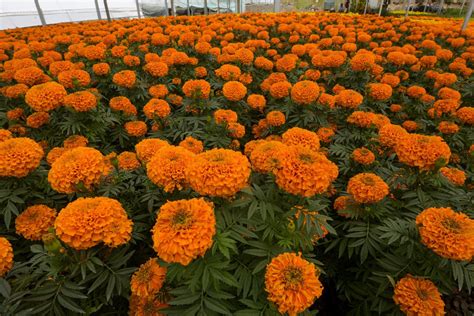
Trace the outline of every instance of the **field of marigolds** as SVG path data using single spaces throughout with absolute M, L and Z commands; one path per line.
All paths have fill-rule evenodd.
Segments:
M 404 18 L 314 13 L 288 13 L 175 17 L 62 24 L 0 31 L 0 315 L 277 315 L 472 315 L 474 311 L 474 28 L 461 33 L 459 20 L 432 18 Z

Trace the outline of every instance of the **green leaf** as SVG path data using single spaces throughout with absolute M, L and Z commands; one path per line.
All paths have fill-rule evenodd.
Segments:
M 58 294 L 57 299 L 60 305 L 69 310 L 77 313 L 84 314 L 85 314 L 85 311 L 80 308 L 77 304 L 64 297 Z
M 114 275 L 111 275 L 108 281 L 107 287 L 106 290 L 106 297 L 107 301 L 110 301 L 110 299 L 112 296 L 113 291 L 115 286 L 116 280 Z
M 173 299 L 167 304 L 174 305 L 187 305 L 195 302 L 201 297 L 201 293 L 200 293 L 189 295 L 189 293 L 187 294 Z
M 227 315 L 232 315 L 232 314 L 228 308 L 225 305 L 218 301 L 208 297 L 204 299 L 204 303 L 207 308 L 220 314 Z
M 11 287 L 10 285 L 5 279 L 1 278 L 0 279 L 0 293 L 3 297 L 8 298 L 10 295 L 11 291 Z

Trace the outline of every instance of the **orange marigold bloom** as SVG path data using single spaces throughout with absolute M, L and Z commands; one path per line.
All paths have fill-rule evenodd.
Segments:
M 189 80 L 184 83 L 182 89 L 185 95 L 189 98 L 208 99 L 211 91 L 211 87 L 209 83 L 205 80 Z
M 357 204 L 356 203 L 351 196 L 346 195 L 344 196 L 339 196 L 339 197 L 335 199 L 333 207 L 341 217 L 350 217 L 350 214 L 347 214 L 345 211 L 353 205 Z
M 303 105 L 307 105 L 313 103 L 318 99 L 319 93 L 319 86 L 315 82 L 307 80 L 303 80 L 305 81 L 300 81 L 295 84 L 291 89 L 291 98 L 295 103 Z
M 117 161 L 119 170 L 132 171 L 138 169 L 141 165 L 139 159 L 138 161 L 137 155 L 133 152 L 124 151 L 117 156 Z
M 336 104 L 344 108 L 349 108 L 354 109 L 358 107 L 363 101 L 363 96 L 359 93 L 353 90 L 349 89 L 347 89 L 340 91 L 336 96 Z
M 63 141 L 63 144 L 64 148 L 70 149 L 78 147 L 86 147 L 88 144 L 88 140 L 86 137 L 79 135 L 74 135 L 70 136 Z
M 145 115 L 148 119 L 153 119 L 157 117 L 161 118 L 165 118 L 170 115 L 171 111 L 171 107 L 169 105 L 165 100 L 157 99 L 153 98 L 143 107 L 143 111 Z
M 6 238 L 2 237 L 0 237 L 0 277 L 3 277 L 9 271 L 10 271 L 13 266 L 13 251 L 12 247 L 10 243 Z
M 128 135 L 136 137 L 139 137 L 144 136 L 147 132 L 147 126 L 145 122 L 141 121 L 129 121 L 124 124 L 124 127 Z
M 440 136 L 428 136 L 417 134 L 409 134 L 398 140 L 395 146 L 395 151 L 400 161 L 401 162 L 413 167 L 417 167 L 421 169 L 432 169 L 438 163 L 442 165 L 448 163 L 451 153 L 449 146 L 444 141 Z
M 15 108 L 6 112 L 6 116 L 8 120 L 12 121 L 16 121 L 22 119 L 24 116 L 24 111 L 22 108 L 16 107 L 18 108 Z
M 397 104 L 392 104 L 390 107 L 390 111 L 393 113 L 397 113 L 401 111 L 403 109 L 401 105 Z
M 338 169 L 336 165 L 330 161 L 322 154 L 314 151 L 306 147 L 300 146 L 290 146 L 285 150 L 280 152 L 276 159 L 278 159 L 278 167 L 273 171 L 276 177 L 276 182 L 279 187 L 288 192 L 295 195 L 299 195 L 305 197 L 310 197 L 316 194 L 324 193 L 338 176 Z
M 246 146 L 246 151 L 250 153 L 246 154 L 249 156 L 251 161 L 252 167 L 256 172 L 267 173 L 272 171 L 279 166 L 278 157 L 281 150 L 286 150 L 287 146 L 281 142 L 277 141 L 255 141 L 255 147 L 251 150 Z
M 461 95 L 459 91 L 446 87 L 442 87 L 438 92 L 438 96 L 442 99 L 445 99 L 461 100 Z
M 474 255 L 474 241 L 473 237 L 474 231 L 474 220 L 470 219 L 467 215 L 461 212 L 456 212 L 448 207 L 446 208 L 430 208 L 426 209 L 416 217 L 416 222 L 421 238 L 422 243 L 441 257 L 454 260 L 463 261 L 471 261 Z
M 319 138 L 322 142 L 329 143 L 331 140 L 332 136 L 336 135 L 335 134 L 334 130 L 331 128 L 326 127 L 322 127 L 318 129 L 317 134 Z
M 23 68 L 16 71 L 14 75 L 14 79 L 19 83 L 21 84 L 25 84 L 29 86 L 43 82 L 45 82 L 43 80 L 45 75 L 41 69 L 37 67 L 33 66 L 31 67 Z
M 241 124 L 232 122 L 228 124 L 227 128 L 231 137 L 234 138 L 242 138 L 245 134 L 245 126 Z M 234 144 L 236 143 L 235 141 Z
M 317 134 L 311 131 L 297 127 L 289 128 L 285 133 L 282 134 L 282 142 L 289 146 L 293 145 L 296 146 L 300 146 L 308 148 L 314 151 L 318 151 L 320 147 L 320 142 L 319 138 Z
M 290 92 L 292 88 L 292 84 L 287 81 L 280 81 L 271 85 L 270 89 L 270 93 L 273 98 L 278 99 L 284 98 L 290 95 Z
M 64 99 L 67 93 L 63 86 L 55 82 L 48 82 L 43 84 L 42 84 L 31 87 L 28 91 L 25 96 L 25 101 L 33 110 L 38 111 L 43 111 L 48 112 L 62 105 Z
M 395 286 L 393 299 L 396 304 L 399 305 L 401 311 L 407 315 L 427 316 L 436 315 L 444 315 L 444 303 L 438 290 L 434 283 L 427 279 L 415 277 L 407 275 L 399 280 Z
M 69 70 L 59 73 L 58 78 L 58 82 L 62 85 L 67 88 L 82 87 L 88 86 L 90 83 L 91 79 L 89 73 L 86 71 L 78 69 L 72 69 L 74 70 Z
M 373 53 L 366 51 L 367 52 L 358 53 L 353 56 L 350 61 L 350 63 L 352 70 L 357 71 L 367 71 L 372 69 L 372 68 L 375 64 L 375 56 Z
M 203 78 L 207 76 L 207 69 L 205 67 L 199 66 L 194 69 L 194 73 L 196 78 Z
M 63 154 L 68 150 L 67 148 L 59 147 L 55 147 L 51 149 L 47 155 L 46 160 L 49 165 L 51 165 Z
M 233 101 L 235 102 L 239 101 L 243 99 L 247 93 L 247 88 L 241 83 L 237 81 L 227 81 L 223 86 L 222 90 L 224 97 L 226 97 L 229 101 Z
M 149 62 L 142 68 L 153 77 L 165 77 L 168 73 L 169 69 L 167 64 L 163 62 Z
M 25 95 L 29 88 L 27 85 L 23 84 L 14 84 L 16 85 L 9 86 L 5 88 L 4 95 L 8 98 L 17 98 Z
M 238 116 L 236 112 L 232 110 L 228 110 L 221 109 L 217 110 L 213 113 L 213 115 L 214 119 L 217 124 L 220 124 L 224 122 L 228 124 L 231 123 L 236 123 L 238 119 Z
M 0 130 L 0 143 L 12 138 L 13 137 L 11 132 L 9 130 L 1 129 Z
M 193 260 L 198 257 L 202 257 L 212 245 L 214 236 L 216 232 L 216 223 L 213 204 L 201 198 L 196 198 L 188 200 L 167 201 L 159 210 L 156 222 L 152 230 L 153 246 L 159 257 L 166 262 L 173 263 L 179 263 L 186 266 Z
M 380 128 L 378 133 L 379 137 L 379 141 L 383 146 L 392 147 L 396 145 L 402 138 L 408 135 L 408 132 L 402 127 L 398 125 L 390 124 L 386 124 L 388 125 L 385 125 Z
M 39 128 L 49 122 L 49 114 L 46 112 L 36 112 L 27 117 L 26 124 L 28 127 L 35 128 Z
M 285 124 L 286 120 L 285 114 L 279 111 L 270 111 L 266 116 L 266 120 L 269 126 L 280 126 L 284 124 Z
M 406 130 L 410 132 L 416 131 L 418 128 L 418 124 L 414 121 L 410 120 L 407 120 L 402 123 L 402 127 Z
M 435 101 L 433 105 L 434 110 L 437 116 L 439 116 L 444 113 L 449 114 L 454 114 L 456 110 L 460 105 L 460 104 L 457 100 L 451 99 L 442 99 Z
M 398 86 L 400 82 L 400 78 L 399 77 L 395 75 L 390 73 L 385 73 L 387 74 L 384 74 L 381 80 L 381 83 L 387 84 L 394 88 Z
M 67 95 L 64 99 L 64 106 L 73 108 L 76 112 L 87 112 L 96 108 L 98 103 L 97 99 L 95 95 L 89 91 L 78 91 Z
M 254 59 L 254 55 L 252 51 L 246 48 L 239 48 L 235 53 L 235 57 L 242 63 L 246 65 L 251 65 Z
M 330 108 L 334 108 L 336 103 L 336 100 L 335 96 L 325 93 L 321 93 L 320 97 L 319 95 L 318 103 L 322 105 L 326 106 Z
M 196 139 L 191 136 L 187 136 L 186 138 L 179 143 L 179 147 L 180 146 L 194 153 L 194 154 L 198 154 L 202 152 L 204 148 L 203 143 L 200 141 Z
M 38 167 L 43 156 L 44 156 L 44 152 L 41 146 L 33 140 L 29 138 L 10 138 L 0 143 L 0 177 L 12 177 L 21 178 L 26 176 Z
M 165 192 L 173 192 L 175 189 L 180 190 L 186 185 L 186 180 L 185 171 L 194 158 L 195 154 L 182 147 L 172 146 L 165 146 L 156 152 L 156 153 L 147 164 L 147 175 L 152 182 L 158 186 L 163 188 Z
M 167 87 L 163 84 L 156 84 L 158 85 L 154 85 L 149 88 L 149 94 L 154 98 L 161 99 L 165 97 L 169 92 Z
M 156 258 L 150 258 L 148 261 L 141 265 L 137 271 L 132 275 L 130 284 L 132 295 L 135 295 L 141 298 L 145 298 L 155 296 L 161 289 L 165 281 L 167 269 L 166 267 L 161 267 L 158 263 Z
M 470 125 L 474 125 L 474 107 L 462 107 L 456 111 L 456 115 L 462 123 Z
M 368 165 L 372 164 L 375 160 L 375 156 L 373 152 L 364 147 L 360 148 L 356 148 L 352 153 L 352 157 L 354 161 L 363 165 Z
M 103 156 L 98 150 L 87 147 L 78 147 L 67 151 L 54 161 L 48 174 L 48 180 L 52 188 L 56 191 L 62 193 L 72 193 L 83 188 L 90 191 L 95 185 L 99 184 L 106 169 L 106 164 Z
M 239 152 L 226 149 L 213 149 L 196 155 L 195 159 L 191 162 L 186 170 L 186 175 L 187 181 L 193 190 L 202 195 L 221 197 L 232 197 L 243 188 L 247 186 L 250 173 L 250 164 L 247 158 Z
M 127 88 L 131 88 L 135 85 L 136 81 L 136 75 L 134 71 L 128 70 L 124 70 L 114 74 L 112 80 L 115 84 L 121 87 Z
M 439 123 L 438 128 L 439 131 L 444 134 L 454 134 L 458 132 L 459 131 L 459 127 L 456 123 L 448 121 L 443 121 Z
M 238 80 L 241 74 L 241 72 L 240 68 L 234 65 L 228 64 L 224 64 L 219 68 L 215 70 L 216 75 L 226 81 L 233 81 Z
M 406 91 L 407 95 L 411 97 L 412 98 L 419 98 L 426 94 L 427 93 L 425 89 L 422 87 L 414 85 L 415 86 L 410 86 Z
M 158 150 L 165 146 L 169 146 L 169 144 L 166 140 L 162 140 L 157 138 L 148 138 L 150 139 L 145 139 L 141 141 L 135 145 L 135 150 L 140 161 L 141 160 L 143 163 L 147 163 L 155 154 Z
M 16 218 L 15 223 L 16 233 L 22 236 L 26 239 L 31 240 L 41 240 L 42 236 L 47 233 L 49 228 L 53 226 L 55 219 L 57 214 L 55 210 L 45 205 L 40 204 L 38 205 L 34 205 L 27 208 Z
M 248 96 L 247 100 L 247 104 L 253 109 L 259 111 L 263 111 L 266 105 L 266 100 L 264 96 L 259 94 L 252 94 Z
M 349 180 L 347 188 L 347 192 L 352 195 L 355 201 L 359 203 L 376 203 L 380 201 L 389 194 L 389 187 L 381 178 L 376 175 L 372 173 L 361 173 L 354 176 Z
M 102 243 L 109 247 L 116 247 L 127 243 L 131 237 L 133 222 L 128 218 L 127 214 L 119 201 L 105 197 L 96 197 L 92 198 L 80 198 L 70 203 L 64 208 L 60 212 L 55 221 L 54 226 L 57 235 L 62 242 L 77 250 L 83 250 L 88 249 Z
M 121 96 L 110 98 L 109 105 L 112 110 L 125 112 L 124 113 L 127 115 L 132 116 L 137 115 L 137 110 L 136 108 L 127 97 Z
M 276 304 L 279 312 L 282 314 L 288 313 L 289 316 L 295 316 L 304 311 L 312 305 L 315 299 L 322 295 L 323 287 L 318 277 L 319 271 L 314 264 L 302 258 L 300 254 L 288 253 L 284 253 L 273 258 L 271 262 L 267 266 L 265 276 L 265 290 L 268 294 L 268 300 Z
M 382 83 L 371 83 L 373 84 L 369 84 L 369 94 L 371 98 L 377 101 L 384 101 L 389 99 L 392 95 L 392 88 L 390 85 Z
M 100 76 L 104 76 L 110 73 L 110 68 L 109 64 L 105 63 L 97 63 L 92 66 L 92 69 L 95 75 Z
M 466 176 L 465 172 L 461 170 L 456 168 L 442 167 L 439 172 L 453 184 L 459 186 L 463 186 L 466 180 Z

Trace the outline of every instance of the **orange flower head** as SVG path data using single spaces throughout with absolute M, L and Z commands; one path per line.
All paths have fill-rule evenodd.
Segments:
M 282 142 L 289 146 L 301 146 L 310 149 L 314 151 L 318 151 L 320 147 L 320 142 L 319 138 L 317 134 L 311 131 L 297 127 L 294 127 L 287 130 L 282 136 Z
M 24 84 L 17 84 L 10 86 L 6 87 L 4 94 L 6 98 L 12 98 L 12 99 L 21 97 L 25 95 L 29 89 L 30 88 L 26 85 Z
M 79 191 L 83 188 L 90 191 L 95 186 L 99 184 L 103 176 L 106 169 L 106 165 L 104 157 L 98 150 L 87 147 L 78 147 L 67 151 L 54 161 L 48 174 L 48 180 L 51 186 L 55 191 L 68 194 Z
M 272 172 L 275 168 L 279 167 L 279 163 L 278 159 L 280 151 L 287 149 L 287 146 L 281 142 L 277 141 L 259 141 L 255 145 L 254 149 L 248 155 L 250 158 L 252 169 L 258 172 L 263 173 L 267 173 Z M 246 147 L 247 151 L 250 149 Z
M 201 198 L 196 198 L 188 200 L 167 201 L 160 209 L 157 216 L 156 223 L 152 230 L 153 246 L 159 257 L 166 262 L 171 263 L 179 263 L 186 266 L 193 260 L 204 255 L 213 243 L 213 238 L 216 232 L 216 223 L 213 204 Z
M 236 112 L 232 110 L 217 109 L 213 114 L 214 119 L 217 124 L 227 123 L 228 124 L 232 123 L 236 123 L 238 119 L 238 116 Z
M 147 163 L 155 154 L 158 150 L 165 146 L 169 146 L 169 144 L 166 140 L 162 140 L 157 138 L 149 138 L 141 141 L 135 145 L 135 150 L 137 154 L 137 156 L 142 163 Z
M 145 298 L 152 297 L 159 293 L 165 281 L 166 276 L 167 268 L 159 265 L 156 258 L 150 258 L 148 261 L 141 265 L 137 271 L 132 275 L 130 285 L 132 294 L 141 298 Z
M 463 186 L 466 180 L 466 176 L 465 172 L 461 170 L 456 168 L 443 167 L 441 168 L 440 169 L 440 173 L 453 184 L 459 186 Z
M 235 102 L 239 101 L 243 99 L 247 93 L 247 88 L 241 83 L 237 81 L 227 81 L 223 86 L 222 90 L 224 97 L 226 97 L 229 101 L 233 101 Z
M 166 118 L 171 112 L 171 108 L 168 103 L 164 100 L 158 99 L 152 99 L 143 107 L 143 111 L 145 115 L 148 119 L 161 118 Z
M 357 148 L 353 151 L 352 156 L 353 160 L 360 164 L 364 165 L 368 165 L 372 164 L 375 160 L 375 156 L 373 152 L 364 147 L 360 148 Z
M 353 90 L 349 89 L 347 89 L 340 91 L 336 96 L 336 105 L 341 106 L 339 107 L 354 109 L 358 107 L 363 101 L 363 96 L 359 93 Z
M 281 99 L 289 96 L 292 89 L 292 84 L 287 81 L 280 81 L 271 85 L 270 89 L 270 93 L 273 98 L 277 99 Z
M 14 75 L 14 79 L 20 84 L 24 84 L 30 86 L 40 83 L 44 82 L 43 80 L 45 75 L 41 69 L 37 67 L 33 66 L 32 67 L 28 67 L 17 70 Z
M 37 129 L 44 125 L 48 123 L 50 117 L 48 113 L 46 112 L 34 112 L 34 113 L 28 116 L 26 121 L 26 125 L 31 128 Z
M 378 176 L 372 173 L 361 173 L 352 177 L 349 181 L 347 187 L 347 192 L 352 195 L 355 201 L 359 203 L 375 203 L 379 202 L 389 194 L 389 188 L 387 184 Z
M 89 91 L 80 91 L 67 95 L 64 99 L 64 106 L 69 107 L 73 109 L 78 112 L 87 112 L 92 110 L 96 108 L 98 103 L 97 99 L 95 95 Z
M 250 175 L 250 164 L 247 158 L 239 152 L 226 149 L 213 149 L 196 155 L 194 160 L 189 165 L 186 170 L 186 178 L 191 188 L 200 194 L 205 195 L 219 197 L 231 197 L 248 185 L 248 179 Z
M 154 85 L 149 88 L 149 93 L 153 98 L 160 99 L 165 98 L 168 94 L 169 92 L 167 87 L 163 84 L 156 84 L 158 85 Z
M 284 253 L 273 258 L 267 266 L 265 274 L 265 290 L 268 294 L 268 300 L 276 304 L 279 312 L 282 314 L 287 314 L 293 316 L 303 312 L 313 304 L 314 300 L 318 298 L 322 295 L 323 287 L 318 277 L 319 271 L 314 264 L 304 259 L 299 255 L 292 253 Z
M 396 304 L 399 305 L 401 311 L 407 315 L 427 316 L 434 315 L 444 315 L 444 303 L 438 290 L 434 283 L 427 279 L 414 277 L 410 275 L 407 275 L 399 280 L 395 286 L 393 299 Z
M 163 62 L 150 62 L 146 64 L 143 68 L 145 71 L 153 77 L 165 77 L 168 73 L 169 69 L 167 64 Z
M 109 104 L 110 108 L 113 110 L 122 112 L 128 116 L 136 116 L 137 114 L 137 110 L 136 108 L 127 97 L 122 96 L 118 96 L 110 99 Z
M 129 121 L 124 124 L 124 127 L 126 131 L 129 136 L 138 137 L 140 137 L 144 136 L 147 132 L 148 128 L 145 122 L 141 121 Z
M 216 75 L 226 81 L 233 81 L 238 80 L 241 75 L 241 71 L 239 67 L 229 64 L 224 64 L 219 68 L 215 70 Z
M 13 266 L 13 249 L 10 243 L 6 238 L 2 237 L 0 237 L 0 277 L 2 277 L 7 274 L 6 273 L 10 271 Z
M 113 83 L 117 85 L 118 86 L 126 88 L 131 88 L 135 86 L 136 80 L 136 75 L 134 71 L 130 70 L 122 70 L 122 71 L 115 73 L 112 78 Z
M 335 133 L 333 129 L 328 127 L 322 127 L 318 129 L 317 134 L 319 138 L 322 142 L 327 143 L 331 142 L 332 137 L 336 134 Z
M 0 143 L 0 177 L 12 177 L 21 178 L 26 176 L 38 167 L 44 155 L 44 152 L 41 146 L 33 140 L 29 138 L 10 138 Z
M 371 98 L 377 101 L 385 101 L 389 99 L 392 95 L 392 88 L 390 85 L 382 83 L 371 83 L 373 84 L 369 84 L 369 94 Z
M 58 74 L 58 82 L 66 88 L 84 87 L 89 85 L 91 81 L 90 74 L 86 71 L 78 69 L 72 69 L 74 70 L 70 70 L 64 71 Z
M 443 165 L 448 163 L 451 153 L 449 146 L 444 141 L 440 136 L 428 136 L 417 134 L 409 134 L 398 140 L 395 145 L 395 151 L 399 160 L 403 163 L 413 167 L 417 167 L 423 170 L 434 168 L 437 164 Z
M 456 117 L 463 123 L 469 125 L 474 125 L 474 107 L 462 107 L 456 111 Z
M 137 157 L 137 155 L 133 152 L 124 151 L 117 156 L 118 167 L 120 170 L 131 171 L 135 170 L 139 168 L 140 168 L 141 164 Z
M 91 248 L 101 243 L 109 247 L 117 247 L 127 243 L 131 237 L 133 222 L 128 217 L 120 202 L 114 199 L 105 197 L 96 197 L 92 198 L 80 198 L 70 203 L 60 211 L 55 221 L 54 226 L 57 235 L 61 241 L 70 247 L 77 250 L 83 250 Z
M 28 91 L 25 96 L 25 101 L 33 110 L 38 111 L 43 111 L 48 112 L 55 109 L 64 103 L 63 101 L 67 94 L 67 93 L 63 86 L 55 82 L 48 82 L 43 84 L 42 84 L 31 87 Z
M 74 135 L 70 136 L 63 141 L 63 147 L 69 149 L 75 148 L 78 147 L 87 147 L 88 143 L 88 139 L 86 137 L 79 135 Z
M 42 236 L 47 233 L 49 228 L 53 226 L 56 216 L 56 211 L 48 206 L 39 204 L 40 205 L 34 205 L 27 208 L 17 217 L 15 221 L 16 233 L 22 236 L 26 239 L 35 241 L 36 240 L 41 240 Z
M 406 136 L 408 136 L 408 132 L 402 127 L 398 125 L 390 124 L 386 124 L 388 125 L 385 125 L 380 128 L 378 133 L 379 137 L 379 141 L 383 146 L 390 147 L 394 147 L 400 140 Z
M 285 124 L 286 120 L 285 114 L 279 111 L 270 111 L 266 116 L 266 120 L 269 126 L 273 126 L 276 127 Z
M 183 91 L 186 96 L 186 97 L 191 98 L 204 99 L 208 99 L 211 91 L 211 87 L 209 83 L 205 80 L 199 79 L 201 80 L 189 80 L 185 82 L 182 88 Z
M 456 123 L 448 121 L 443 121 L 439 123 L 438 128 L 439 131 L 444 134 L 455 134 L 459 131 L 459 127 Z
M 12 138 L 13 137 L 12 133 L 8 130 L 2 129 L 0 129 L 0 143 L 1 143 L 7 140 Z
M 109 64 L 105 63 L 98 63 L 93 65 L 92 69 L 95 75 L 100 76 L 104 76 L 109 74 L 110 72 L 110 68 Z
M 471 261 L 474 255 L 474 220 L 470 219 L 467 215 L 461 212 L 454 212 L 450 207 L 445 208 L 430 208 L 426 209 L 417 216 L 416 220 L 422 243 L 441 257 L 454 260 L 463 261 Z
M 186 138 L 179 143 L 179 147 L 180 146 L 186 149 L 195 154 L 199 154 L 200 153 L 203 151 L 204 147 L 202 142 L 196 139 L 191 136 L 187 136 Z
M 300 81 L 295 84 L 291 89 L 291 98 L 295 103 L 303 105 L 308 105 L 314 102 L 318 99 L 319 93 L 319 86 L 315 82 L 307 80 L 303 80 L 305 81 Z
M 288 146 L 286 150 L 281 150 L 275 158 L 279 167 L 273 170 L 276 177 L 276 182 L 279 187 L 289 193 L 305 197 L 309 197 L 326 192 L 331 184 L 338 177 L 338 169 L 336 165 L 330 161 L 322 154 L 314 151 L 306 147 L 300 146 Z
M 251 108 L 258 111 L 263 111 L 263 110 L 266 106 L 266 100 L 264 96 L 259 94 L 250 94 L 247 99 L 247 103 L 249 106 Z

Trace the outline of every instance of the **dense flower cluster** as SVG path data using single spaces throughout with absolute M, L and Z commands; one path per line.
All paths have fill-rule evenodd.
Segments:
M 40 240 L 44 234 L 48 232 L 49 228 L 53 226 L 56 216 L 56 211 L 48 206 L 39 204 L 41 205 L 34 205 L 27 208 L 16 218 L 15 223 L 16 230 L 17 234 L 22 235 L 25 239 L 32 240 Z
M 39 166 L 40 162 L 44 155 L 44 152 L 41 146 L 33 140 L 29 138 L 9 138 L 0 143 L 0 177 L 15 177 L 19 178 L 27 176 L 31 172 Z

